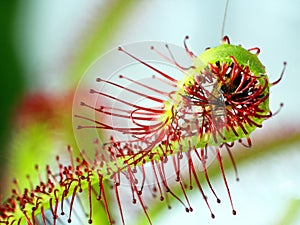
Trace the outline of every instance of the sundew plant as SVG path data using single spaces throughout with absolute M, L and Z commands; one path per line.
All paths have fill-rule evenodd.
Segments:
M 173 35 L 180 36 L 176 45 L 161 36 L 159 41 L 141 41 L 123 45 L 127 34 L 133 27 L 133 21 L 138 21 L 139 10 L 146 9 L 144 14 L 155 12 L 159 16 L 166 3 L 128 2 L 117 1 L 95 4 L 94 9 L 87 7 L 91 14 L 88 29 L 81 26 L 77 40 L 65 50 L 71 54 L 60 58 L 65 60 L 61 68 L 45 74 L 39 82 L 48 84 L 36 89 L 38 82 L 31 84 L 31 91 L 25 92 L 16 105 L 12 118 L 10 137 L 3 152 L 13 159 L 3 164 L 1 191 L 0 224 L 163 224 L 167 223 L 180 224 L 193 217 L 197 224 L 219 223 L 226 213 L 231 223 L 259 223 L 255 218 L 262 218 L 260 223 L 296 224 L 300 210 L 297 173 L 287 169 L 298 165 L 299 133 L 296 120 L 291 124 L 288 119 L 282 124 L 275 124 L 289 104 L 283 94 L 275 102 L 272 96 L 285 87 L 285 81 L 289 75 L 290 62 L 282 50 L 279 55 L 277 71 L 269 72 L 269 65 L 265 62 L 264 45 L 247 47 L 253 30 L 243 29 L 250 34 L 244 43 L 235 43 L 234 31 L 231 35 L 232 15 L 240 6 L 233 1 L 228 8 L 228 1 L 218 8 L 220 15 L 225 13 L 224 18 L 216 18 L 210 14 L 197 17 L 197 21 L 206 20 L 208 15 L 220 25 L 223 21 L 221 38 L 214 32 L 214 42 L 208 42 L 202 50 L 196 50 L 193 43 L 203 41 L 193 32 L 182 34 L 180 28 Z M 274 209 L 264 208 L 261 212 L 272 217 L 262 217 L 251 208 L 273 201 Z M 195 3 L 185 4 L 176 7 L 166 14 L 172 17 L 179 8 L 200 6 Z M 53 80 L 60 80 L 61 89 L 55 89 L 48 81 L 54 71 Z M 264 182 L 258 183 L 252 182 L 253 177 L 263 176 Z M 202 9 L 207 12 L 211 5 L 203 1 Z M 141 22 L 139 30 L 146 34 L 147 28 Z M 273 199 L 282 196 L 283 189 L 285 202 Z M 277 178 L 271 173 L 277 169 L 274 164 L 278 164 Z M 8 5 L 8 9 L 14 12 L 15 5 Z M 200 28 L 202 37 L 209 32 Z M 186 24 L 191 20 L 187 17 L 182 17 Z M 272 183 L 267 181 L 273 179 L 278 182 Z M 261 193 L 262 189 L 269 190 Z

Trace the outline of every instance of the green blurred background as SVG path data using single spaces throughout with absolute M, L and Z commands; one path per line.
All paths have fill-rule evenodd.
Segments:
M 72 1 L 36 1 L 1 1 L 1 79 L 0 83 L 1 109 L 0 138 L 1 192 L 7 193 L 13 176 L 22 179 L 23 174 L 33 171 L 34 164 L 52 163 L 44 159 L 63 151 L 67 144 L 77 147 L 72 133 L 71 118 L 72 97 L 77 83 L 89 65 L 99 56 L 114 47 L 124 43 L 147 40 L 158 40 L 182 46 L 185 35 L 190 35 L 189 45 L 195 53 L 199 54 L 207 47 L 219 44 L 225 1 L 218 0 L 208 1 L 159 0 L 125 1 L 118 0 L 110 1 Z M 298 68 L 300 44 L 300 2 L 296 0 L 266 0 L 243 1 L 231 0 L 229 6 L 225 34 L 229 36 L 232 43 L 241 44 L 247 48 L 256 46 L 261 48 L 260 60 L 264 63 L 272 81 L 279 77 L 283 61 L 287 61 L 288 65 L 283 81 L 271 90 L 271 110 L 276 111 L 282 101 L 285 105 L 278 115 L 266 122 L 264 128 L 253 135 L 261 150 L 269 149 L 266 154 L 247 161 L 238 162 L 241 182 L 235 183 L 232 171 L 228 173 L 234 201 L 238 212 L 237 216 L 231 216 L 228 202 L 224 201 L 221 205 L 213 205 L 217 219 L 211 220 L 200 196 L 194 193 L 191 198 L 196 212 L 188 214 L 175 203 L 172 211 L 162 210 L 153 219 L 154 224 L 182 224 L 183 221 L 190 224 L 227 224 L 300 224 L 300 191 L 300 166 L 299 115 L 300 111 L 299 90 L 300 77 Z M 221 196 L 227 196 L 221 179 L 214 179 L 214 185 Z M 279 137 L 287 141 L 282 144 L 276 142 Z M 137 224 L 134 220 L 130 224 Z

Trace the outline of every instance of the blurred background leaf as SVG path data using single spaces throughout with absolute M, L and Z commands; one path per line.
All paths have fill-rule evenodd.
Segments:
M 130 13 L 133 6 L 137 5 L 138 1 L 132 0 L 116 0 L 112 1 L 108 1 L 100 8 L 99 12 L 94 14 L 93 23 L 88 32 L 84 36 L 83 34 L 84 39 L 79 42 L 81 44 L 77 48 L 76 53 L 68 69 L 68 80 L 72 85 L 76 86 L 84 73 L 94 60 L 101 56 L 104 52 L 109 50 L 107 47 L 114 36 L 117 35 L 120 28 L 122 24 L 124 18 Z
M 1 36 L 0 40 L 1 46 L 0 56 L 1 68 L 0 93 L 0 99 L 1 105 L 0 116 L 1 120 L 0 125 L 0 141 L 1 145 L 0 150 L 0 179 L 3 180 L 4 172 L 4 162 L 7 162 L 8 145 L 12 135 L 13 119 L 12 114 L 13 116 L 16 106 L 19 102 L 19 97 L 22 93 L 24 88 L 24 79 L 18 57 L 14 42 L 14 28 L 16 15 L 17 1 L 5 1 L 1 2 L 0 9 L 0 18 Z M 0 187 L 0 194 L 3 189 L 3 184 Z
M 282 216 L 283 217 L 279 218 L 279 222 L 276 224 L 281 225 L 289 225 L 296 224 L 297 222 L 297 220 L 300 214 L 300 199 L 292 199 L 286 204 L 286 208 L 284 212 L 283 210 Z

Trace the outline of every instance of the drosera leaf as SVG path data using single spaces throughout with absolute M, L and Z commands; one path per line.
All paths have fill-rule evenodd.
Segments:
M 201 163 L 206 174 L 208 152 L 214 152 L 217 156 L 219 173 L 221 172 L 231 204 L 232 215 L 236 214 L 224 170 L 224 163 L 220 154 L 221 149 L 226 149 L 229 153 L 235 142 L 241 142 L 245 138 L 250 148 L 251 142 L 249 136 L 256 128 L 261 127 L 264 120 L 273 116 L 268 107 L 269 89 L 270 84 L 266 74 L 257 74 L 251 70 L 251 61 L 239 59 L 239 54 L 252 54 L 242 48 L 233 48 L 238 51 L 229 52 L 225 57 L 218 57 L 217 53 L 223 49 L 222 45 L 206 51 L 205 55 L 212 50 L 216 50 L 216 58 L 223 61 L 204 60 L 204 67 L 198 62 L 185 69 L 167 56 L 156 51 L 159 55 L 173 63 L 184 75 L 183 79 L 177 79 L 137 57 L 132 54 L 124 48 L 119 47 L 117 52 L 122 54 L 155 72 L 158 77 L 149 77 L 174 89 L 161 91 L 159 85 L 152 87 L 142 82 L 134 81 L 126 76 L 119 74 L 118 79 L 126 79 L 142 89 L 131 88 L 98 77 L 95 82 L 118 88 L 130 93 L 139 99 L 143 98 L 155 102 L 156 106 L 142 105 L 136 101 L 125 100 L 126 95 L 120 95 L 120 98 L 111 95 L 102 89 L 89 89 L 89 94 L 94 95 L 97 99 L 104 96 L 106 100 L 101 99 L 100 106 L 92 105 L 82 100 L 83 96 L 79 94 L 79 103 L 75 105 L 85 109 L 98 117 L 90 117 L 80 113 L 74 113 L 77 123 L 73 124 L 79 131 L 92 129 L 98 131 L 112 131 L 106 134 L 108 140 L 104 141 L 93 137 L 94 148 L 82 148 L 81 156 L 74 159 L 70 147 L 68 151 L 70 156 L 70 164 L 61 163 L 60 155 L 56 157 L 58 167 L 56 172 L 52 172 L 47 166 L 45 180 L 40 179 L 39 184 L 23 191 L 17 187 L 12 190 L 12 196 L 6 203 L 1 206 L 1 219 L 8 224 L 25 221 L 29 224 L 35 224 L 36 217 L 39 213 L 44 218 L 44 210 L 50 209 L 54 225 L 60 218 L 59 214 L 64 214 L 64 202 L 68 200 L 70 209 L 67 221 L 72 223 L 72 217 L 75 212 L 75 205 L 76 199 L 80 200 L 84 190 L 88 192 L 89 212 L 88 222 L 92 223 L 92 205 L 91 194 L 103 203 L 109 223 L 113 224 L 114 220 L 110 207 L 106 181 L 110 181 L 118 199 L 118 190 L 121 180 L 121 176 L 127 180 L 131 189 L 133 204 L 139 203 L 149 224 L 152 224 L 148 211 L 148 207 L 144 201 L 143 188 L 148 184 L 150 172 L 144 170 L 146 165 L 150 165 L 154 179 L 152 193 L 159 189 L 161 202 L 165 199 L 169 203 L 170 199 L 176 199 L 184 208 L 187 213 L 192 211 L 185 189 L 198 188 L 213 219 L 215 216 L 202 187 L 202 180 L 210 184 L 208 176 L 200 178 L 196 162 Z M 176 174 L 177 189 L 172 190 L 168 177 L 170 173 Z M 179 172 L 184 159 L 187 164 L 188 170 L 188 175 Z M 186 46 L 182 49 L 184 53 L 194 59 L 195 57 Z M 127 126 L 119 125 L 117 119 L 126 119 Z M 167 162 L 174 168 L 172 172 L 166 173 Z M 117 201 L 123 225 L 123 214 L 120 201 Z M 184 196 L 181 200 L 177 195 L 178 186 Z M 224 46 L 230 46 L 228 37 L 224 37 Z M 114 101 L 123 103 L 123 107 L 115 107 Z M 103 115 L 108 115 L 111 119 L 104 122 Z M 152 94 L 144 94 L 145 89 L 150 90 Z M 86 141 L 86 137 L 78 135 L 79 139 Z M 92 158 L 85 151 L 93 151 Z M 148 46 L 149 52 L 155 49 Z M 220 203 L 219 198 L 215 195 L 217 202 Z M 165 48 L 169 50 L 168 45 L 164 44 Z M 161 94 L 153 96 L 153 92 Z M 63 212 L 58 211 L 60 205 Z M 98 183 L 98 189 L 93 188 Z M 211 192 L 215 192 L 210 185 Z M 88 124 L 82 124 L 83 120 Z M 186 177 L 191 178 L 187 182 Z M 231 158 L 230 162 L 235 165 Z

